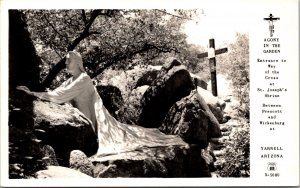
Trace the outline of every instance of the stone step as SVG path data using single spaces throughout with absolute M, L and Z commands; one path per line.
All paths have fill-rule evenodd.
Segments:
M 211 174 L 212 178 L 220 178 L 221 176 L 215 172 L 212 172 Z
M 221 136 L 229 136 L 231 133 L 231 131 L 228 131 L 220 133 L 223 135 Z
M 224 156 L 226 153 L 226 149 L 221 149 L 223 150 L 217 150 L 213 151 L 213 152 L 215 156 L 215 157 Z
M 224 164 L 225 162 L 226 164 L 226 162 L 224 158 L 220 159 L 220 158 L 214 162 L 214 165 L 217 170 L 219 170 L 223 168 Z
M 213 151 L 218 150 L 220 150 L 225 147 L 225 145 L 221 143 L 218 144 L 214 143 L 210 143 L 213 150 Z
M 225 124 L 221 124 L 220 127 L 221 132 L 225 132 L 233 130 L 232 129 L 232 127 Z

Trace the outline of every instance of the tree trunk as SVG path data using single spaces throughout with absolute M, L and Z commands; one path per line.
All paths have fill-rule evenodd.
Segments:
M 20 85 L 24 85 L 28 87 L 32 90 L 40 90 L 40 85 L 39 81 L 40 77 L 40 70 L 39 66 L 41 63 L 41 59 L 37 54 L 29 33 L 27 27 L 26 23 L 21 12 L 17 10 L 9 10 L 9 86 L 10 92 L 18 86 Z
M 62 58 L 59 62 L 55 64 L 49 73 L 46 77 L 41 84 L 41 88 L 44 90 L 51 85 L 52 82 L 60 71 L 66 67 L 65 62 L 65 58 Z

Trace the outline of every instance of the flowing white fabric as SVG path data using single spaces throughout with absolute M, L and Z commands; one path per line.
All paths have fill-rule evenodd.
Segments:
M 104 106 L 102 100 L 93 84 L 92 80 L 90 78 L 86 73 L 82 73 L 79 77 L 74 80 L 71 78 L 65 82 L 59 87 L 52 91 L 44 93 L 39 96 L 40 98 L 52 101 L 58 103 L 64 103 L 70 101 L 73 106 L 79 109 L 93 124 L 93 130 L 97 133 L 99 146 L 96 156 L 101 156 L 135 150 L 140 148 L 147 147 L 167 146 L 176 145 L 187 145 L 180 137 L 173 135 L 166 135 L 157 129 L 151 128 L 145 128 L 135 125 L 130 125 L 119 122 L 112 116 L 110 114 Z

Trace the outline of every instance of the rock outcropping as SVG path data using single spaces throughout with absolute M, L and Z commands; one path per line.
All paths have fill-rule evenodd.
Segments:
M 226 103 L 222 100 L 217 97 L 213 96 L 212 93 L 200 87 L 197 87 L 197 91 L 204 100 L 206 104 L 207 104 L 211 111 L 217 119 L 219 123 L 223 123 L 224 114 L 224 110 L 226 106 Z
M 92 163 L 88 158 L 82 151 L 78 150 L 74 150 L 70 153 L 69 166 L 70 168 L 76 170 L 77 170 L 92 177 L 94 177 L 94 167 Z
M 145 85 L 137 88 L 132 92 L 133 95 L 129 97 L 130 104 L 134 112 L 133 120 L 147 127 L 155 127 L 168 134 L 174 134 L 183 138 L 187 144 L 161 147 L 145 148 L 113 155 L 99 157 L 91 156 L 96 153 L 98 147 L 97 138 L 93 131 L 90 121 L 83 116 L 78 110 L 67 104 L 62 105 L 33 99 L 31 110 L 26 110 L 26 106 L 22 105 L 22 109 L 27 112 L 22 118 L 30 122 L 30 129 L 38 131 L 33 132 L 39 140 L 41 145 L 49 145 L 54 149 L 55 155 L 60 166 L 68 167 L 89 175 L 85 177 L 200 177 L 210 177 L 209 169 L 207 160 L 202 156 L 203 150 L 208 144 L 210 138 L 220 136 L 220 131 L 218 122 L 202 97 L 196 91 L 193 81 L 185 67 L 175 60 L 169 65 L 162 68 L 154 81 L 152 81 L 150 86 Z M 41 172 L 48 177 L 52 177 L 56 167 L 51 166 L 48 170 Z M 122 105 L 118 112 L 123 109 Z M 101 93 L 106 96 L 111 96 Z
M 84 178 L 92 178 L 92 177 L 85 174 L 79 171 L 65 167 L 59 166 L 48 166 L 47 169 L 39 171 L 36 173 L 36 177 L 37 179 L 62 178 L 83 179 Z
M 167 113 L 173 104 L 182 98 L 190 94 L 191 90 L 195 87 L 189 73 L 184 66 L 179 63 L 176 59 L 169 64 L 161 69 L 156 79 L 151 83 L 150 87 L 146 90 L 141 101 L 141 111 L 138 122 L 140 126 L 151 128 L 158 128 L 161 124 Z
M 69 160 L 70 152 L 77 149 L 83 151 L 86 155 L 90 156 L 96 152 L 98 147 L 97 138 L 92 128 L 91 122 L 81 113 L 75 108 L 70 105 L 59 105 L 54 103 L 48 102 L 44 102 L 38 100 L 34 102 L 33 111 L 34 125 L 35 129 L 38 129 L 42 131 L 36 133 L 37 137 L 43 141 L 43 143 L 49 145 L 53 147 L 58 158 L 59 164 L 63 166 L 69 166 L 68 162 Z
M 210 173 L 207 165 L 205 161 L 201 156 L 201 148 L 196 145 L 192 145 L 188 146 L 171 146 L 150 148 L 146 148 L 139 150 L 103 157 L 96 159 L 92 159 L 95 166 L 95 178 L 104 177 L 210 177 Z
M 209 109 L 204 100 L 197 92 L 198 91 L 193 90 L 190 95 L 186 97 L 175 103 L 169 111 L 162 124 L 159 128 L 161 131 L 167 134 L 180 135 L 187 143 L 192 144 L 198 144 L 201 148 L 205 148 L 208 144 L 210 138 L 215 137 L 221 137 L 221 132 L 217 120 Z

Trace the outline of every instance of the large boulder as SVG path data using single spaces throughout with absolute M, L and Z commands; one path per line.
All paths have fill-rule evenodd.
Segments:
M 199 78 L 195 77 L 194 76 L 194 81 L 196 86 L 199 87 L 203 88 L 203 89 L 207 90 L 207 83 L 203 80 Z
M 44 162 L 45 162 L 47 166 L 59 166 L 55 152 L 53 148 L 49 145 L 44 145 L 42 149 L 44 153 L 45 157 L 44 158 Z
M 184 97 L 189 95 L 190 91 L 194 89 L 194 83 L 190 75 L 185 66 L 181 65 L 177 60 L 173 60 L 170 64 L 168 64 L 162 68 L 156 78 L 145 92 L 141 101 L 141 107 L 139 119 L 138 124 L 144 127 L 152 128 L 156 128 L 160 126 L 167 113 L 172 105 L 179 100 Z
M 226 105 L 225 101 L 222 100 L 217 97 L 213 96 L 212 93 L 200 87 L 197 87 L 197 90 L 198 92 L 203 98 L 214 115 L 217 119 L 219 123 L 223 123 L 224 119 L 224 110 L 226 106 Z
M 196 90 L 193 90 L 190 95 L 182 99 L 174 104 L 167 114 L 162 124 L 159 129 L 166 134 L 178 135 L 184 139 L 187 143 L 194 144 L 198 144 L 201 148 L 205 148 L 208 144 L 210 138 L 215 137 L 220 137 L 221 135 L 219 124 L 217 120 L 212 113 L 202 97 L 198 94 Z
M 73 150 L 70 154 L 70 159 L 69 166 L 72 170 L 73 169 L 77 170 L 92 177 L 94 176 L 94 167 L 92 163 L 88 158 L 82 151 L 78 150 Z
M 187 146 L 189 145 L 182 145 L 180 146 L 170 146 L 160 147 L 144 148 L 134 151 L 111 155 L 103 157 L 96 157 L 92 159 L 95 166 L 95 177 L 98 178 L 108 177 L 112 178 L 117 177 L 210 177 L 210 173 L 207 165 L 205 161 L 201 156 L 201 148 L 196 145 Z
M 54 179 L 61 178 L 71 178 L 75 180 L 79 179 L 88 178 L 92 178 L 92 177 L 85 174 L 79 171 L 72 169 L 60 166 L 48 166 L 47 169 L 38 171 L 35 175 L 37 179 L 43 179 L 56 178 Z
M 70 152 L 73 150 L 78 149 L 84 152 L 88 156 L 96 153 L 98 147 L 97 138 L 92 128 L 91 122 L 81 113 L 75 108 L 70 105 L 59 105 L 54 103 L 48 102 L 38 101 L 34 101 L 32 118 L 34 119 L 34 128 L 41 131 L 36 132 L 37 137 L 43 141 L 43 143 L 51 146 L 54 148 L 59 164 L 63 166 L 68 166 Z
M 198 76 L 192 73 L 190 73 L 191 76 L 194 81 L 195 85 L 198 87 L 200 87 L 206 90 L 207 90 L 208 85 L 207 82 L 202 79 Z

